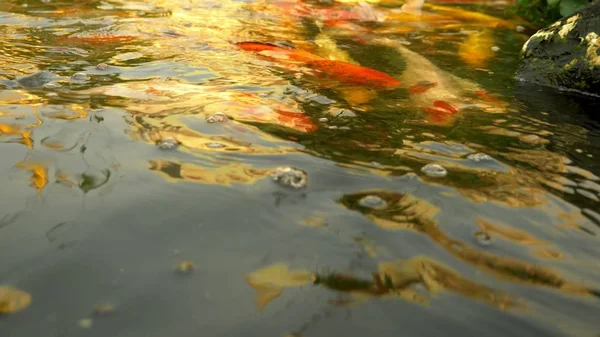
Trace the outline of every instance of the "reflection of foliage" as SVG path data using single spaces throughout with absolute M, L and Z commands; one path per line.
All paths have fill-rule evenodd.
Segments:
M 79 183 L 79 188 L 85 193 L 87 193 L 106 184 L 109 180 L 111 173 L 109 170 L 104 170 L 100 173 L 103 177 L 97 177 L 93 175 L 87 174 L 81 174 L 81 179 Z
M 384 297 L 400 299 L 417 303 L 427 304 L 426 296 L 412 287 L 417 284 L 421 284 L 431 296 L 442 291 L 453 292 L 469 298 L 484 301 L 493 306 L 500 308 L 515 308 L 519 306 L 517 299 L 504 293 L 480 284 L 467 280 L 451 269 L 434 260 L 422 256 L 412 257 L 414 258 L 380 263 L 377 271 L 372 273 L 372 279 L 366 279 L 351 275 L 333 272 L 312 274 L 305 270 L 290 270 L 286 264 L 279 263 L 259 269 L 245 276 L 247 283 L 257 291 L 256 304 L 259 310 L 263 309 L 267 304 L 281 295 L 284 288 L 298 287 L 310 284 L 321 286 L 336 292 L 352 295 L 352 299 L 344 300 L 337 298 L 332 304 L 345 306 L 357 303 L 375 297 Z
M 542 25 L 547 25 L 559 19 L 564 16 L 567 16 L 581 9 L 591 2 L 587 0 L 517 0 L 516 3 L 515 10 L 522 16 L 534 23 Z
M 408 229 L 424 234 L 457 258 L 501 279 L 512 282 L 516 282 L 551 288 L 573 294 L 585 296 L 595 294 L 596 290 L 586 288 L 578 284 L 572 283 L 554 271 L 519 260 L 511 258 L 499 256 L 476 249 L 447 235 L 435 222 L 433 217 L 437 214 L 437 208 L 424 200 L 406 195 L 383 191 L 371 191 L 346 195 L 339 202 L 349 209 L 361 212 L 378 226 L 388 230 L 399 230 Z M 389 206 L 385 209 L 372 210 L 361 206 L 357 201 L 367 195 L 376 195 L 385 200 Z

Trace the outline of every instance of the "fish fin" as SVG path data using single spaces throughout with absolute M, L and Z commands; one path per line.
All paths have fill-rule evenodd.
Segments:
M 424 2 L 424 0 L 408 0 L 401 8 L 401 12 L 411 15 L 416 15 L 418 16 L 422 14 L 422 9 Z

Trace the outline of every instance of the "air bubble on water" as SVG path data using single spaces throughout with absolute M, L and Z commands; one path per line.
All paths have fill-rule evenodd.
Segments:
M 497 46 L 492 46 L 491 49 L 493 52 L 497 52 L 501 49 Z
M 517 25 L 516 27 L 516 31 L 519 32 L 523 32 L 525 31 L 525 27 L 520 25 Z
M 42 86 L 47 89 L 56 89 L 62 87 L 60 84 L 52 82 L 51 82 L 43 84 L 45 85 Z
M 58 94 L 53 92 L 49 92 L 51 93 L 47 93 L 46 96 L 49 97 L 58 97 Z
M 323 118 L 319 118 L 319 122 L 323 122 L 324 123 L 328 122 L 328 119 L 324 117 Z
M 487 246 L 491 245 L 492 241 L 491 236 L 488 234 L 484 232 L 477 232 L 475 233 L 474 234 L 475 238 L 478 244 L 483 246 Z
M 377 210 L 385 209 L 388 206 L 386 201 L 384 200 L 380 197 L 376 195 L 369 195 L 362 198 L 358 201 L 358 204 L 363 207 L 372 209 Z
M 87 329 L 91 328 L 93 324 L 92 320 L 88 318 L 86 318 L 78 321 L 78 325 L 82 328 Z
M 346 126 L 341 126 L 343 127 L 339 127 L 339 130 L 350 130 L 350 127 Z
M 181 261 L 177 266 L 175 269 L 176 273 L 182 275 L 187 275 L 191 274 L 194 270 L 195 266 L 192 262 L 188 261 Z
M 116 306 L 110 303 L 98 303 L 94 308 L 94 315 L 99 316 L 107 316 L 113 314 L 116 310 Z
M 207 146 L 208 148 L 215 149 L 223 148 L 226 146 L 220 143 L 208 143 Z
M 584 151 L 580 149 L 576 149 L 574 150 L 578 153 L 582 153 Z
M 218 112 L 206 118 L 206 122 L 211 123 L 220 123 L 228 121 L 229 119 L 227 115 L 221 112 Z
M 101 63 L 97 65 L 96 64 L 96 69 L 99 70 L 106 70 L 110 67 L 105 63 Z
M 76 81 L 85 81 L 89 80 L 89 78 L 87 74 L 83 72 L 77 72 L 71 76 L 71 80 Z
M 281 185 L 298 189 L 304 188 L 307 184 L 307 173 L 302 170 L 287 166 L 276 168 L 271 174 L 272 179 Z
M 490 156 L 484 153 L 476 153 L 474 154 L 469 154 L 471 155 L 467 156 L 467 159 L 471 160 L 475 162 L 486 161 L 494 159 Z
M 159 141 L 158 144 L 157 144 L 160 149 L 165 150 L 171 150 L 176 148 L 179 146 L 179 142 L 173 138 L 168 137 L 170 138 L 165 138 Z
M 421 168 L 421 172 L 422 172 L 431 177 L 435 177 L 436 178 L 440 177 L 444 177 L 447 175 L 447 171 L 445 168 L 440 165 L 436 164 L 428 164 Z
M 338 127 L 334 125 L 330 126 L 329 125 L 329 129 L 337 129 Z

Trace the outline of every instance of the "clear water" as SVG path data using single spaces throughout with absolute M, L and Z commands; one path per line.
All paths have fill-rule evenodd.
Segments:
M 520 49 L 532 29 L 519 32 L 517 20 L 504 15 L 504 5 L 446 5 L 506 18 L 501 25 L 459 17 L 412 20 L 402 17 L 380 23 L 329 22 L 320 26 L 314 17 L 298 17 L 284 1 L 206 1 L 184 0 L 126 1 L 3 0 L 0 5 L 0 78 L 0 284 L 30 293 L 32 302 L 24 310 L 0 316 L 1 337 L 57 336 L 433 336 L 597 336 L 600 310 L 599 225 L 600 186 L 598 102 L 516 83 L 512 80 Z M 327 58 L 343 58 L 390 74 L 402 82 L 400 89 L 380 90 L 338 83 L 295 66 L 239 49 L 232 43 L 241 41 L 284 42 Z M 452 104 L 473 103 L 450 116 L 430 112 L 436 97 Z M 273 180 L 274 169 L 289 166 L 301 171 L 291 179 Z M 391 1 L 373 5 L 383 13 L 393 14 L 402 4 Z M 461 92 L 442 81 L 458 76 L 468 89 Z M 347 10 L 354 4 L 338 4 L 331 8 Z M 381 44 L 380 37 L 396 44 Z

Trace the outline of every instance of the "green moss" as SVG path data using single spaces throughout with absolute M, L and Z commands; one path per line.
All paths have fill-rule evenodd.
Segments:
M 571 70 L 578 62 L 580 60 L 576 59 L 573 59 L 562 68 L 566 71 L 567 71 Z
M 517 14 L 534 24 L 542 26 L 546 26 L 558 20 L 562 17 L 567 16 L 581 9 L 593 1 L 589 0 L 517 0 L 512 10 Z

